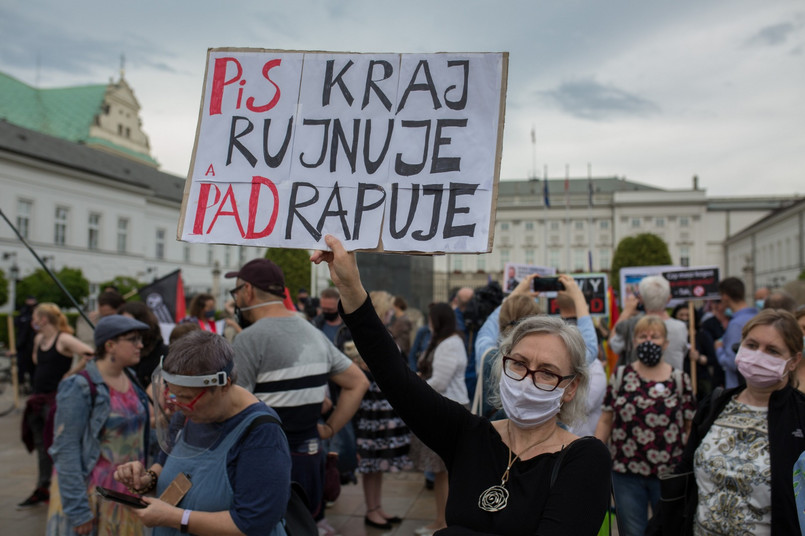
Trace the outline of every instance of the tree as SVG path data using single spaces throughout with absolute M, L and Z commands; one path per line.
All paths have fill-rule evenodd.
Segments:
M 145 284 L 139 282 L 136 278 L 125 276 L 117 276 L 111 280 L 103 282 L 98 286 L 101 290 L 109 286 L 113 286 L 117 288 L 119 293 L 129 301 L 139 301 L 139 296 L 136 291 Z M 133 295 L 127 298 L 127 296 L 134 291 Z
M 294 296 L 297 290 L 302 287 L 306 288 L 310 287 L 311 271 L 310 252 L 306 250 L 277 248 L 269 248 L 266 253 L 265 258 L 270 259 L 282 269 L 285 277 L 285 284 L 292 296 Z
M 5 305 L 9 298 L 9 282 L 4 271 L 0 269 L 0 306 Z
M 36 297 L 39 302 L 53 302 L 61 308 L 70 308 L 74 306 L 70 300 L 54 282 L 44 269 L 41 268 L 19 281 L 17 288 L 17 305 L 21 305 L 25 296 L 31 295 Z M 80 269 L 65 267 L 55 274 L 62 284 L 79 304 L 89 295 L 89 283 Z
M 616 249 L 611 266 L 611 284 L 615 290 L 619 289 L 619 270 L 624 267 L 639 266 L 669 265 L 673 262 L 667 245 L 658 235 L 650 233 L 642 233 L 635 236 L 626 237 L 620 241 Z

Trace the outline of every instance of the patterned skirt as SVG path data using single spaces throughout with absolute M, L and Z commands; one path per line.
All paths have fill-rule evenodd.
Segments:
M 395 472 L 410 470 L 413 466 L 408 456 L 411 439 L 411 434 L 407 426 L 396 414 L 375 382 L 369 377 L 370 385 L 353 420 L 359 461 L 357 469 L 358 473 Z

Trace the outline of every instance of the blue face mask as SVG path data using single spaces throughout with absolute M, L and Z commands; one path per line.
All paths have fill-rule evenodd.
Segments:
M 765 302 L 764 300 L 756 300 L 755 304 L 757 309 L 759 310 L 763 309 Z
M 725 314 L 728 316 L 732 316 L 733 314 L 733 313 L 732 309 L 728 307 L 725 311 Z

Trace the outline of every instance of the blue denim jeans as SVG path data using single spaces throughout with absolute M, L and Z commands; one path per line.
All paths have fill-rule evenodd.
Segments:
M 614 490 L 616 514 L 620 525 L 624 532 L 621 536 L 643 536 L 648 522 L 648 505 L 652 507 L 652 512 L 656 512 L 660 495 L 660 480 L 655 476 L 646 477 L 630 473 L 623 473 L 612 471 L 612 481 Z

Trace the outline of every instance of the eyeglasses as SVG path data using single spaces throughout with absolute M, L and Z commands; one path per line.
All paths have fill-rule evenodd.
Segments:
M 184 412 L 192 412 L 195 406 L 201 398 L 208 390 L 206 387 L 195 397 L 187 404 L 178 402 L 176 395 L 170 392 L 167 386 L 164 387 L 164 398 L 168 405 Z
M 133 336 L 125 337 L 121 337 L 117 340 L 132 342 L 131 343 L 135 345 L 142 343 L 143 339 L 141 335 L 131 335 Z
M 517 381 L 521 381 L 530 375 L 535 386 L 544 391 L 554 391 L 562 381 L 575 379 L 575 374 L 564 376 L 542 369 L 534 370 L 529 369 L 525 363 L 509 356 L 503 356 L 503 371 L 506 376 Z
M 247 283 L 242 283 L 244 284 L 239 285 L 228 291 L 232 298 L 233 299 L 235 299 L 237 292 L 244 287 Z

